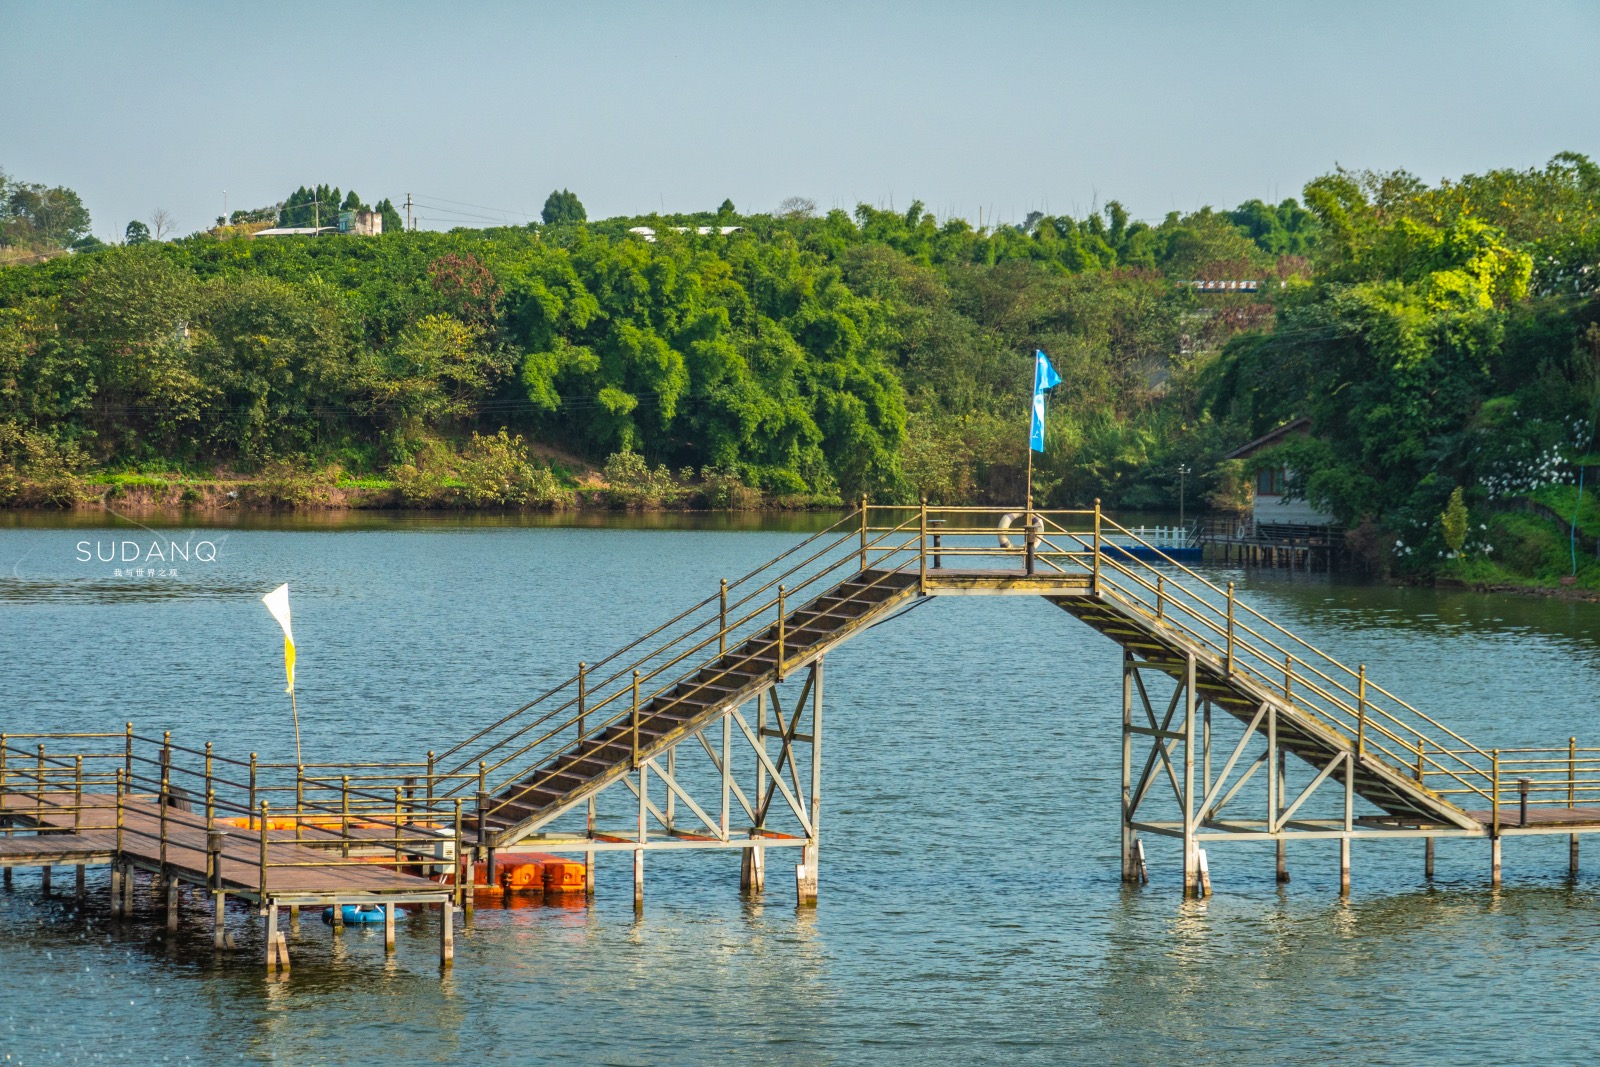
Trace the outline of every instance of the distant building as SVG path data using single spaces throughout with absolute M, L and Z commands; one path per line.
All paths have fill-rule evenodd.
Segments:
M 1291 472 L 1285 464 L 1264 458 L 1255 464 L 1253 516 L 1257 525 L 1316 527 L 1328 527 L 1334 523 L 1333 517 L 1318 510 L 1305 500 L 1287 500 L 1285 496 Z M 1248 460 L 1292 437 L 1309 436 L 1311 420 L 1301 416 L 1226 454 L 1223 458 Z
M 361 236 L 378 236 L 382 234 L 383 219 L 380 212 L 365 210 L 349 210 L 340 212 L 338 219 L 337 232 Z
M 254 232 L 251 237 L 310 236 L 341 234 L 356 236 L 378 236 L 382 234 L 382 215 L 377 211 L 349 210 L 339 212 L 337 225 L 317 227 L 274 227 Z
M 715 233 L 726 236 L 743 229 L 738 226 L 697 226 L 692 229 L 697 235 L 708 235 Z M 628 232 L 641 237 L 647 242 L 654 243 L 656 239 L 656 232 L 653 228 L 641 226 L 629 228 Z M 680 226 L 673 226 L 672 231 L 682 233 L 689 232 L 690 227 Z

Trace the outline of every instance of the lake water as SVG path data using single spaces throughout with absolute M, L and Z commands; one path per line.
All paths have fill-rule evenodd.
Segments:
M 380 934 L 302 923 L 288 981 L 266 979 L 256 921 L 233 916 L 240 951 L 213 955 L 206 909 L 191 905 L 175 940 L 152 920 L 109 921 L 103 870 L 93 873 L 88 913 L 73 915 L 71 891 L 42 899 L 36 871 L 22 869 L 0 899 L 0 1062 L 633 1063 L 1075 1062 L 1121 1064 L 1592 1062 L 1600 1059 L 1594 976 L 1600 964 L 1600 838 L 1590 839 L 1579 878 L 1566 878 L 1566 838 L 1507 840 L 1504 889 L 1490 891 L 1485 841 L 1440 841 L 1436 880 L 1423 880 L 1421 843 L 1355 843 L 1353 895 L 1340 900 L 1335 841 L 1291 847 L 1292 884 L 1275 884 L 1271 845 L 1211 846 L 1213 898 L 1185 903 L 1176 849 L 1150 841 L 1151 884 L 1130 890 L 1118 881 L 1119 649 L 1037 598 L 947 598 L 873 631 L 829 655 L 820 906 L 799 912 L 778 852 L 759 902 L 740 901 L 736 853 L 651 854 L 642 916 L 634 915 L 627 854 L 602 855 L 592 906 L 479 910 L 448 977 L 439 977 L 434 919 L 402 927 L 398 954 L 386 959 Z M 123 721 L 280 760 L 293 753 L 274 624 L 256 598 L 283 580 L 293 589 L 306 758 L 414 758 L 501 714 L 794 542 L 824 518 L 550 522 L 375 516 L 159 529 L 215 544 L 216 560 L 157 566 L 177 576 L 118 578 L 121 563 L 81 562 L 80 542 L 150 541 L 153 534 L 102 519 L 0 515 L 0 730 L 115 730 Z M 1231 572 L 1244 598 L 1485 747 L 1600 742 L 1600 605 L 1397 588 L 1287 572 Z

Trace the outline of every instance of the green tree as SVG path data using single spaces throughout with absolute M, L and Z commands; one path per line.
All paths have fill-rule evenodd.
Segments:
M 383 234 L 391 234 L 404 232 L 405 227 L 404 220 L 389 198 L 385 198 L 377 203 L 374 208 L 380 215 L 382 219 Z
M 139 220 L 132 220 L 125 229 L 124 243 L 130 246 L 134 246 L 146 243 L 151 240 L 150 230 L 147 224 Z
M 1461 487 L 1457 486 L 1451 492 L 1448 503 L 1440 517 L 1440 527 L 1446 545 L 1452 553 L 1459 553 L 1465 543 L 1468 521 L 1468 513 L 1464 501 Z
M 575 194 L 564 188 L 558 191 L 552 191 L 546 199 L 541 212 L 542 221 L 547 225 L 563 225 L 579 223 L 586 220 L 586 211 Z
M 0 174 L 0 244 L 15 247 L 44 250 L 65 248 L 89 234 L 91 225 L 90 214 L 75 191 L 62 186 L 50 187 L 35 183 L 16 183 Z

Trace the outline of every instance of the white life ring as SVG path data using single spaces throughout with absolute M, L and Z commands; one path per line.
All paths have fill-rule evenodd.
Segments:
M 1007 530 L 1011 528 L 1013 522 L 1022 517 L 1022 513 L 1004 513 L 999 520 L 998 526 L 999 530 Z M 1044 524 L 1041 516 L 1034 514 L 1027 525 L 1035 534 L 1042 533 Z M 1003 533 L 998 535 L 999 548 L 1010 548 L 1014 546 L 1009 538 Z

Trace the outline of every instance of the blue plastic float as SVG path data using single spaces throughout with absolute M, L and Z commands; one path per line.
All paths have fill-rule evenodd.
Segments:
M 344 925 L 379 923 L 384 922 L 384 911 L 382 906 L 370 904 L 341 904 L 342 920 Z M 322 915 L 323 921 L 331 925 L 333 921 L 333 908 L 330 906 L 323 909 Z M 405 911 L 395 907 L 395 917 L 397 921 L 405 917 Z

